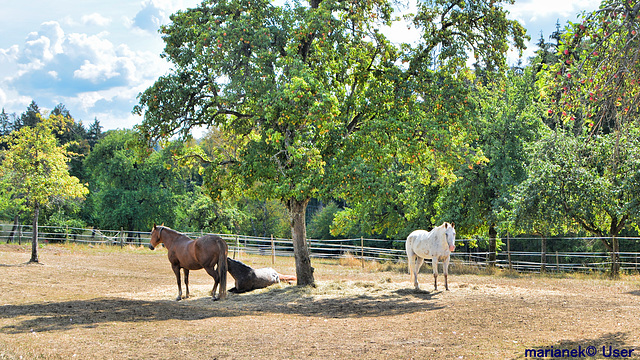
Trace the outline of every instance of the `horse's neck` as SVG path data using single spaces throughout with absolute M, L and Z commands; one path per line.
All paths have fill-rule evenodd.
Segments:
M 252 270 L 253 269 L 249 266 L 245 264 L 240 261 L 232 259 L 228 259 L 228 271 L 233 275 L 235 276 L 241 273 L 245 274 Z
M 169 248 L 173 246 L 175 244 L 179 242 L 182 242 L 191 240 L 186 236 L 172 229 L 168 228 L 163 228 L 161 234 L 162 240 L 166 247 Z
M 445 232 L 446 230 L 444 226 L 441 226 L 437 227 L 432 230 L 434 238 L 439 240 L 442 239 L 445 243 L 446 241 L 446 234 Z

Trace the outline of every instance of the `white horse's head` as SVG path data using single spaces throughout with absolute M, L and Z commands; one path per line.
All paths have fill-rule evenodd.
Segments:
M 455 226 L 452 222 L 451 224 L 445 222 L 444 224 L 445 228 L 445 236 L 447 243 L 449 245 L 449 249 L 452 253 L 455 249 L 455 243 L 456 235 Z

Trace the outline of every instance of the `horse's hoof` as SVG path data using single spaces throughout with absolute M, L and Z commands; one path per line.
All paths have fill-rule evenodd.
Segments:
M 212 299 L 212 301 L 217 301 L 220 299 L 217 297 L 213 296 Z
M 183 299 L 181 297 L 177 297 L 176 300 L 176 301 L 180 301 Z

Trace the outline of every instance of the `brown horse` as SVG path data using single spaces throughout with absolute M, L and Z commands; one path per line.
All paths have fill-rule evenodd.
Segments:
M 154 250 L 159 243 L 163 243 L 168 250 L 168 257 L 177 280 L 178 289 L 179 293 L 176 299 L 178 301 L 182 299 L 182 293 L 180 277 L 180 268 L 184 269 L 184 280 L 186 288 L 186 298 L 190 297 L 188 284 L 189 270 L 198 270 L 204 268 L 207 272 L 214 280 L 214 285 L 211 294 L 214 301 L 218 299 L 215 295 L 217 286 L 220 285 L 219 294 L 220 299 L 225 299 L 227 290 L 227 262 L 228 248 L 226 242 L 218 236 L 212 235 L 206 235 L 194 240 L 174 230 L 164 226 L 156 226 L 155 223 L 151 234 L 150 249 Z

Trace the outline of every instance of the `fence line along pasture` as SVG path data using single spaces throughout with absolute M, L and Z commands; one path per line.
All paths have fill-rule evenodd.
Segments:
M 451 255 L 453 267 L 460 264 L 482 268 L 493 265 L 522 272 L 542 272 L 546 271 L 571 272 L 605 271 L 610 269 L 612 264 L 612 254 L 608 252 L 567 251 L 560 248 L 562 242 L 571 241 L 576 245 L 592 244 L 601 240 L 593 237 L 547 238 L 543 247 L 539 236 L 529 238 L 511 238 L 509 249 L 504 245 L 495 254 L 495 262 L 490 261 L 493 254 L 480 248 L 473 248 L 469 246 L 470 239 L 456 239 L 457 250 Z M 391 240 L 357 238 L 353 239 L 320 240 L 307 239 L 311 257 L 335 259 L 347 256 L 360 260 L 364 266 L 364 261 L 381 261 L 406 262 L 405 239 Z M 68 227 L 39 226 L 39 242 L 68 242 L 88 244 L 102 244 L 114 246 L 148 246 L 150 239 L 150 232 L 74 228 Z M 229 244 L 229 256 L 237 258 L 245 254 L 272 256 L 272 258 L 293 256 L 293 245 L 291 239 L 228 234 L 218 234 Z M 636 272 L 640 271 L 640 237 L 619 237 L 620 246 L 618 253 L 620 269 L 624 271 Z M 0 224 L 0 242 L 31 243 L 32 227 L 28 225 L 21 225 L 15 228 L 12 224 Z M 187 236 L 194 238 L 204 235 L 204 232 L 185 232 Z

